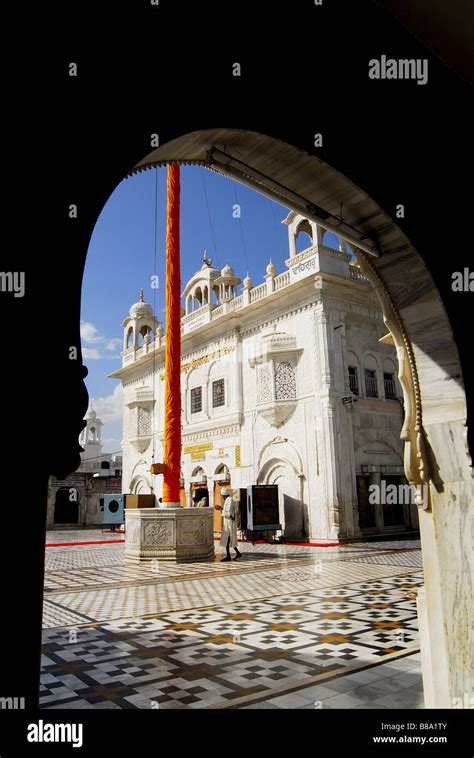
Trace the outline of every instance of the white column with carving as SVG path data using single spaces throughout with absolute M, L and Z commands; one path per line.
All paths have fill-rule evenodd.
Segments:
M 319 442 L 323 464 L 321 474 L 325 489 L 323 506 L 325 510 L 325 534 L 321 537 L 329 540 L 338 539 L 340 530 L 340 517 L 341 505 L 339 496 L 340 488 L 340 468 L 343 463 L 339 458 L 337 447 L 337 403 L 341 402 L 334 383 L 334 349 L 331 331 L 333 328 L 330 316 L 323 303 L 319 303 L 315 311 L 315 326 L 317 350 L 319 369 L 317 380 L 319 387 L 318 403 L 321 420 L 321 438 Z

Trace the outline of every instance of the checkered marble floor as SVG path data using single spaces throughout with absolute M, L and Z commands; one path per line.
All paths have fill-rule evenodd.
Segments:
M 47 544 L 66 543 L 92 541 L 111 541 L 124 539 L 124 533 L 117 529 L 115 532 L 110 529 L 103 529 L 100 527 L 77 527 L 68 529 L 60 528 L 56 528 L 52 529 L 47 532 Z
M 91 545 L 47 548 L 41 702 L 43 708 L 221 708 L 259 707 L 270 698 L 284 699 L 287 691 L 365 668 L 417 651 L 416 592 L 422 581 L 419 543 L 411 540 L 351 545 L 333 549 L 242 543 L 243 558 L 237 561 L 200 564 L 127 565 L 123 559 L 123 544 Z M 68 541 L 83 541 L 80 533 Z

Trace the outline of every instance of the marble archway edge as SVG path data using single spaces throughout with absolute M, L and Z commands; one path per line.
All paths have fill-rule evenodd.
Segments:
M 453 708 L 472 690 L 474 651 L 472 580 L 472 532 L 474 495 L 472 477 L 472 464 L 467 443 L 466 405 L 459 358 L 449 321 L 437 289 L 420 256 L 409 248 L 371 258 L 361 250 L 356 250 L 361 270 L 375 288 L 389 333 L 383 340 L 393 342 L 397 350 L 400 382 L 404 393 L 405 419 L 401 435 L 405 442 L 404 466 L 407 480 L 417 487 L 425 582 L 418 599 L 418 609 L 425 702 L 426 708 Z M 446 434 L 452 444 L 446 446 Z

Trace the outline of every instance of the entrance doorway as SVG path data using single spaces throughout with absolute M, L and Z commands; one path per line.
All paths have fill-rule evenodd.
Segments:
M 77 489 L 74 489 L 75 499 L 71 499 L 71 492 L 70 488 L 62 487 L 56 492 L 54 512 L 54 524 L 79 524 L 79 494 Z
M 356 477 L 357 483 L 358 511 L 359 517 L 359 525 L 362 530 L 367 529 L 371 529 L 376 527 L 375 512 L 375 505 L 369 502 L 369 495 L 370 475 L 359 475 Z

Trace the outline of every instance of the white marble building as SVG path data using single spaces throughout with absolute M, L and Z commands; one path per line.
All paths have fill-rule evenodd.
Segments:
M 389 531 L 398 532 L 419 527 L 415 505 L 370 505 L 367 495 L 369 484 L 403 483 L 403 446 L 400 436 L 403 414 L 395 348 L 383 339 L 387 332 L 375 293 L 361 273 L 346 244 L 339 240 L 338 249 L 324 245 L 326 230 L 292 211 L 285 220 L 289 232 L 289 256 L 282 274 L 270 261 L 264 281 L 255 287 L 247 273 L 242 283 L 229 264 L 216 270 L 205 252 L 201 267 L 187 283 L 183 291 L 182 340 L 182 503 L 190 507 L 194 489 L 207 489 L 210 506 L 219 498 L 222 485 L 228 482 L 236 489 L 257 483 L 275 483 L 279 485 L 280 515 L 286 538 L 323 542 Z M 161 494 L 162 476 L 150 475 L 150 461 L 162 462 L 165 331 L 142 296 L 124 321 L 123 367 L 110 376 L 121 379 L 124 389 L 123 492 Z M 310 246 L 298 254 L 296 240 L 300 233 L 308 234 Z

